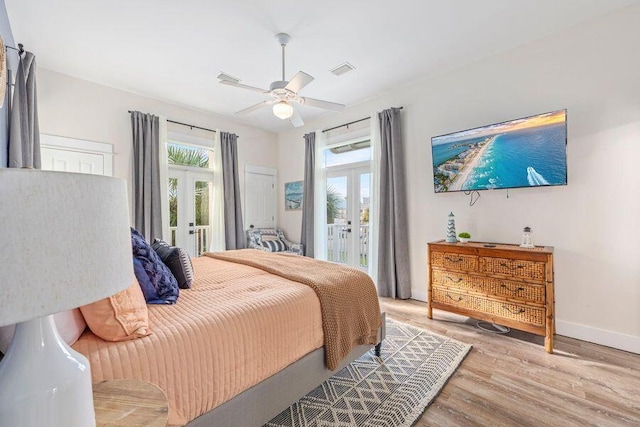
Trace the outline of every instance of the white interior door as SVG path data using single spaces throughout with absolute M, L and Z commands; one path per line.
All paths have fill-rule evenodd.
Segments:
M 170 169 L 168 174 L 169 184 L 168 188 L 169 194 L 169 215 L 171 238 L 171 244 L 185 249 L 191 257 L 197 257 L 208 250 L 211 243 L 212 231 L 213 173 Z
M 369 214 L 371 173 L 368 166 L 345 168 L 328 171 L 326 175 L 327 197 L 327 203 L 329 207 L 327 211 L 327 229 L 326 236 L 327 260 L 352 266 L 366 271 L 368 267 L 369 237 Z
M 276 176 L 268 174 L 245 171 L 245 211 L 246 215 L 245 226 L 249 229 L 252 225 L 256 228 L 263 228 L 276 227 Z

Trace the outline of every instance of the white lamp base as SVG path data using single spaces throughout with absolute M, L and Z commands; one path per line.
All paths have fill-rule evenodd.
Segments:
M 93 403 L 92 383 L 89 362 L 84 356 L 72 349 L 62 340 L 58 332 L 52 315 L 17 324 L 11 345 L 0 363 L 0 419 L 2 425 L 26 427 L 95 427 L 95 415 Z

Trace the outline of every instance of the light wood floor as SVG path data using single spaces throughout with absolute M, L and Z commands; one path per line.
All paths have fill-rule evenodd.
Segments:
M 417 422 L 415 426 L 493 426 L 640 426 L 640 355 L 556 335 L 554 355 L 544 352 L 543 338 L 514 330 L 507 335 L 497 335 L 484 332 L 477 328 L 475 320 L 434 309 L 434 320 L 426 318 L 426 303 L 411 300 L 405 301 L 381 298 L 381 305 L 387 316 L 472 345 L 473 349 L 436 399 Z

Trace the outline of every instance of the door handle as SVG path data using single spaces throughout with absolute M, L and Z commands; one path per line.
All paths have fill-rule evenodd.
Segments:
M 195 234 L 195 231 L 193 230 L 189 230 L 189 234 L 191 235 Z

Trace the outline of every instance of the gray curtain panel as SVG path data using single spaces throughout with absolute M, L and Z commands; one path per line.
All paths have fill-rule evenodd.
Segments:
M 304 255 L 310 257 L 314 258 L 314 187 L 315 165 L 315 140 L 316 134 L 313 132 L 304 135 L 305 145 L 305 163 L 303 187 L 302 231 L 301 232 L 301 242 L 303 246 Z
M 36 64 L 35 57 L 31 52 L 26 52 L 20 56 L 15 82 L 9 129 L 8 166 L 14 168 L 30 168 L 41 169 L 41 164 L 39 130 L 37 106 L 36 74 Z
M 239 177 L 237 157 L 237 135 L 225 132 L 221 132 L 221 147 L 223 182 L 225 231 L 226 247 L 227 250 L 245 248 L 245 242 L 244 231 L 241 207 L 241 198 L 239 182 Z
M 164 186 L 160 181 L 159 162 L 159 150 L 161 149 L 159 141 L 159 116 L 133 111 L 131 115 L 131 119 L 133 138 L 133 179 L 132 183 L 133 199 L 134 226 L 149 242 L 153 242 L 154 238 L 162 239 L 161 191 Z
M 401 127 L 400 108 L 391 108 L 378 114 L 380 125 L 381 147 L 380 184 L 380 198 L 378 279 L 378 291 L 381 296 L 405 299 L 411 298 L 410 268 L 409 261 L 408 228 L 406 209 L 406 192 L 404 170 L 403 145 Z

